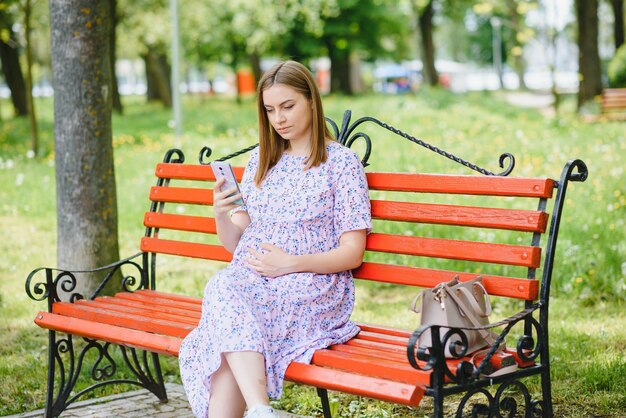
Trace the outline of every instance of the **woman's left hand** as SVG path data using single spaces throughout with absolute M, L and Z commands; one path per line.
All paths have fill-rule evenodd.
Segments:
M 263 243 L 261 246 L 263 253 L 250 248 L 248 250 L 250 256 L 245 259 L 246 263 L 262 276 L 271 277 L 275 277 L 284 275 L 298 271 L 296 270 L 295 263 L 295 256 L 289 254 L 282 249 L 274 245 L 267 243 Z

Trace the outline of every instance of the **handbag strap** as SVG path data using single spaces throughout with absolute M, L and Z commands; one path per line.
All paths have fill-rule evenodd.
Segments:
M 455 290 L 459 291 L 465 295 L 467 300 L 470 304 L 473 312 L 478 313 L 480 316 L 487 317 L 491 314 L 492 310 L 491 303 L 485 288 L 480 282 L 474 282 L 472 285 L 473 290 L 477 288 L 480 290 L 485 301 L 485 305 L 484 310 L 480 305 L 477 300 L 478 296 L 469 291 L 468 287 L 460 286 L 455 289 L 449 289 L 449 293 L 452 292 L 453 294 Z
M 451 289 L 447 287 L 446 290 L 448 294 L 456 303 L 461 310 L 474 326 L 475 327 L 483 327 L 476 316 L 473 306 L 472 301 L 478 307 L 478 311 L 482 310 L 478 304 L 475 300 L 473 296 L 467 289 L 462 287 L 455 289 Z M 492 333 L 485 329 L 479 329 L 477 330 L 489 345 L 493 345 L 495 342 Z M 465 291 L 470 294 L 468 298 L 467 298 L 472 306 L 468 307 L 462 299 L 456 294 L 456 289 L 462 292 Z M 491 311 L 491 307 L 489 302 L 489 311 Z

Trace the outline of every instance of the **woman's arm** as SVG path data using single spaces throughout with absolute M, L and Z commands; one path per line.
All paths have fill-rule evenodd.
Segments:
M 328 274 L 355 269 L 361 265 L 365 249 L 366 239 L 366 230 L 355 230 L 342 233 L 338 247 L 329 251 L 317 254 L 295 255 L 290 255 L 277 246 L 270 244 L 262 244 L 263 253 L 249 248 L 250 257 L 246 258 L 247 263 L 256 271 L 263 276 L 274 277 L 297 272 L 311 272 L 321 274 Z
M 236 193 L 235 195 L 228 197 L 231 193 L 236 192 L 236 188 L 228 190 L 221 191 L 221 187 L 226 181 L 222 178 L 216 181 L 214 188 L 214 213 L 218 238 L 224 247 L 231 253 L 233 253 L 245 229 L 251 222 L 247 212 L 241 211 L 234 213 L 230 216 L 230 211 L 238 206 L 232 203 L 241 197 L 241 193 Z

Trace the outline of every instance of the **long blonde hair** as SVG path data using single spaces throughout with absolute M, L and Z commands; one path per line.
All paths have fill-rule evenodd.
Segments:
M 259 187 L 269 171 L 279 160 L 287 147 L 287 141 L 271 126 L 263 100 L 263 92 L 276 84 L 281 84 L 289 87 L 302 94 L 312 102 L 312 137 L 311 152 L 307 160 L 307 169 L 321 164 L 327 160 L 326 140 L 332 140 L 333 136 L 327 127 L 319 90 L 311 73 L 304 65 L 294 61 L 284 61 L 275 65 L 263 75 L 258 84 L 257 93 L 260 153 L 258 168 L 255 177 L 255 184 Z

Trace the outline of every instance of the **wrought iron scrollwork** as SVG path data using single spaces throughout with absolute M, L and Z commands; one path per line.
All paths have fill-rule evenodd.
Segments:
M 526 418 L 540 418 L 544 415 L 542 413 L 541 400 L 533 400 L 527 386 L 518 380 L 511 380 L 501 384 L 497 389 L 495 395 L 493 395 L 483 388 L 476 388 L 469 391 L 464 395 L 458 406 L 455 416 L 457 418 L 462 418 L 466 416 L 473 417 L 503 417 L 512 418 L 520 416 Z M 486 399 L 486 403 L 471 400 L 477 395 L 482 395 Z M 470 411 L 466 412 L 467 406 L 471 407 Z M 518 393 L 517 397 L 513 396 L 513 393 Z
M 63 300 L 61 295 L 69 295 L 64 298 L 71 302 L 85 298 L 85 295 L 73 291 L 76 289 L 78 281 L 76 275 L 83 273 L 94 273 L 107 271 L 101 282 L 93 293 L 89 298 L 92 299 L 96 297 L 116 273 L 120 271 L 122 267 L 129 266 L 136 270 L 136 275 L 127 275 L 123 276 L 121 285 L 125 291 L 134 291 L 148 286 L 148 280 L 147 273 L 143 267 L 132 260 L 143 253 L 138 253 L 115 263 L 94 269 L 88 270 L 69 271 L 51 268 L 39 268 L 32 271 L 26 279 L 25 288 L 27 295 L 32 299 L 36 301 L 48 300 L 49 304 Z M 42 278 L 42 272 L 46 273 Z
M 334 121 L 327 119 L 333 130 L 336 137 L 339 142 L 349 147 L 353 144 L 356 139 L 361 138 L 365 138 L 367 150 L 362 162 L 366 167 L 371 151 L 371 140 L 366 134 L 360 133 L 352 134 L 357 127 L 366 122 L 371 122 L 393 133 L 464 166 L 485 175 L 498 176 L 508 176 L 514 168 L 515 164 L 515 159 L 513 155 L 509 153 L 503 153 L 499 158 L 499 166 L 505 170 L 497 174 L 452 154 L 404 132 L 390 125 L 372 117 L 362 117 L 350 125 L 351 114 L 351 110 L 346 110 L 343 117 L 341 129 L 339 129 Z M 505 167 L 505 162 L 509 164 Z
M 516 345 L 517 354 L 522 361 L 527 362 L 535 360 L 541 352 L 544 336 L 543 327 L 531 314 L 543 305 L 539 302 L 507 319 L 481 327 L 447 328 L 437 325 L 423 325 L 412 334 L 407 345 L 407 357 L 410 364 L 416 369 L 425 371 L 437 368 L 452 382 L 463 384 L 480 379 L 496 352 L 505 345 L 505 339 L 515 325 L 521 322 L 531 325 L 533 335 L 525 335 L 520 336 Z M 473 364 L 467 361 L 459 361 L 455 370 L 451 370 L 445 356 L 445 347 L 448 347 L 452 358 L 463 359 L 468 353 L 468 339 L 464 331 L 474 331 L 491 328 L 504 327 L 479 364 Z M 432 347 L 418 345 L 420 337 L 427 331 L 431 333 Z M 446 329 L 445 333 L 441 336 L 442 329 Z
M 350 149 L 359 140 L 365 143 L 365 152 L 361 160 L 364 167 L 369 165 L 368 161 L 371 155 L 372 147 L 372 141 L 369 135 L 363 132 L 354 133 L 357 127 L 366 122 L 371 122 L 393 133 L 464 166 L 485 175 L 498 176 L 507 176 L 511 173 L 515 166 L 515 159 L 513 155 L 509 153 L 504 153 L 499 156 L 499 166 L 505 170 L 497 174 L 492 172 L 419 139 L 373 117 L 363 117 L 350 124 L 351 116 L 351 110 L 346 110 L 343 115 L 341 129 L 331 118 L 326 118 L 327 123 L 329 124 L 337 141 Z M 260 145 L 258 143 L 248 147 L 227 155 L 216 160 L 217 161 L 225 161 L 248 152 Z M 212 151 L 210 147 L 206 146 L 201 149 L 199 156 L 199 163 L 202 165 L 208 165 Z
M 185 159 L 184 154 L 182 150 L 175 148 L 171 148 L 173 149 L 168 150 L 165 155 L 163 161 L 165 163 L 180 163 L 180 164 L 184 163 Z
M 55 399 L 50 399 L 54 392 L 53 381 L 48 381 L 48 405 L 47 416 L 57 416 L 70 405 L 78 400 L 88 393 L 102 386 L 114 384 L 129 384 L 139 386 L 149 390 L 162 400 L 168 400 L 161 375 L 157 354 L 150 353 L 153 365 L 151 369 L 147 351 L 140 359 L 136 354 L 136 350 L 121 347 L 123 357 L 131 372 L 136 376 L 137 380 L 123 379 L 112 379 L 119 368 L 110 352 L 111 344 L 83 338 L 86 343 L 77 356 L 72 334 L 54 341 L 50 348 L 51 364 L 54 370 L 58 368 L 58 386 Z M 84 366 L 86 355 L 91 352 L 96 352 L 96 357 L 92 364 L 90 372 L 91 378 L 96 382 L 77 393 L 72 392 Z M 128 350 L 133 354 L 129 358 Z M 152 370 L 156 370 L 156 377 Z
M 61 294 L 65 294 L 70 295 L 68 299 L 72 302 L 79 299 L 83 299 L 85 296 L 77 292 L 73 292 L 76 288 L 77 284 L 77 280 L 74 272 L 65 271 L 48 268 L 39 268 L 32 271 L 28 276 L 25 283 L 25 290 L 27 294 L 32 300 L 39 301 L 48 300 L 50 304 L 54 302 L 61 301 Z M 60 272 L 53 278 L 53 271 Z M 41 272 L 45 272 L 45 277 L 41 277 Z

